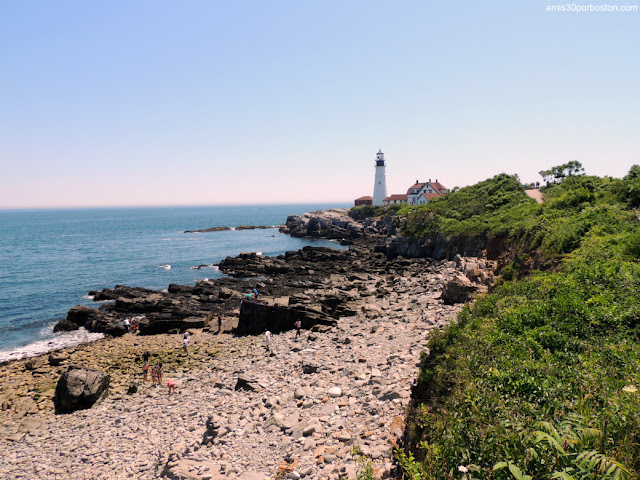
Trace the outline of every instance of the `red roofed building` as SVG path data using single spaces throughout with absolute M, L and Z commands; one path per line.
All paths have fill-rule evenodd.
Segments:
M 407 195 L 405 194 L 394 194 L 384 198 L 383 204 L 386 205 L 392 204 L 407 203 Z
M 411 205 L 425 204 L 431 199 L 442 196 L 447 193 L 447 189 L 441 184 L 437 180 L 433 183 L 430 178 L 429 181 L 422 183 L 418 181 L 407 190 L 407 203 Z
M 358 197 L 354 202 L 356 207 L 357 206 L 368 205 L 373 205 L 373 197 L 369 196 Z

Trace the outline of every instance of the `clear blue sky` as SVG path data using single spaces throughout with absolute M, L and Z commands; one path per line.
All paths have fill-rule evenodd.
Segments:
M 523 180 L 539 180 L 538 171 L 571 160 L 581 160 L 588 173 L 621 177 L 640 159 L 640 12 L 546 12 L 552 1 L 357 1 L 353 0 L 233 1 L 7 1 L 0 2 L 0 208 L 47 206 L 140 205 L 348 201 L 373 192 L 374 154 L 382 147 L 387 157 L 388 193 L 403 193 L 417 179 L 436 178 L 448 188 L 470 184 L 502 172 L 519 174 Z M 610 1 L 609 5 L 639 5 L 638 0 Z

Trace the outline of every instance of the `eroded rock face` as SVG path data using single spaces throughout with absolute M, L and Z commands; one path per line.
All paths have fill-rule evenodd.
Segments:
M 75 368 L 63 373 L 58 382 L 55 393 L 54 402 L 57 413 L 68 413 L 80 409 L 90 408 L 97 402 L 103 399 L 107 395 L 110 379 L 109 375 L 99 371 L 81 368 Z
M 331 210 L 317 211 L 301 215 L 290 215 L 287 219 L 286 224 L 280 229 L 284 233 L 288 233 L 292 236 L 297 237 L 311 237 L 335 239 L 351 239 L 358 238 L 362 235 L 364 228 L 362 224 L 350 218 L 347 214 L 347 210 L 343 209 L 329 209 Z

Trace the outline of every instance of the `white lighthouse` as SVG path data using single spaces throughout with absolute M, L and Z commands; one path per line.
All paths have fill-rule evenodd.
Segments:
M 373 205 L 383 205 L 384 200 L 387 196 L 384 153 L 380 149 L 376 156 L 375 169 L 375 180 L 373 198 Z

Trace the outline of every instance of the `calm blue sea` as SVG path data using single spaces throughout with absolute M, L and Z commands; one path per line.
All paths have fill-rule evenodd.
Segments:
M 288 205 L 126 208 L 102 209 L 19 211 L 0 211 L 0 360 L 28 356 L 62 346 L 93 340 L 99 335 L 83 332 L 52 334 L 53 325 L 73 306 L 79 304 L 97 306 L 87 295 L 89 290 L 113 287 L 117 284 L 163 289 L 171 283 L 192 284 L 202 278 L 216 278 L 223 276 L 213 267 L 197 270 L 190 268 L 199 265 L 216 263 L 226 257 L 249 251 L 261 252 L 266 256 L 276 255 L 311 244 L 337 246 L 331 242 L 296 239 L 279 233 L 277 229 L 236 230 L 217 232 L 188 234 L 183 231 L 220 226 L 235 227 L 241 225 L 281 225 L 288 215 L 335 207 L 348 208 L 347 204 L 339 205 Z

